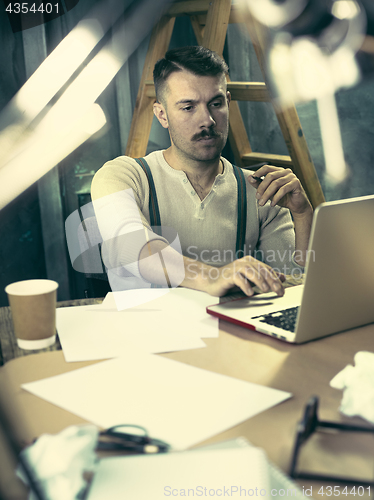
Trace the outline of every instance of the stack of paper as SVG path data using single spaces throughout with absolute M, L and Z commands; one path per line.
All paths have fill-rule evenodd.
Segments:
M 206 293 L 177 287 L 165 294 L 165 290 L 153 289 L 136 290 L 117 292 L 127 296 L 128 305 L 137 304 L 119 312 L 116 307 L 113 293 L 108 294 L 103 303 L 97 306 L 86 306 L 62 308 L 57 309 L 57 328 L 66 361 L 79 361 L 105 359 L 119 356 L 133 346 L 150 353 L 157 353 L 205 347 L 205 343 L 200 338 L 218 337 L 218 320 L 206 314 L 206 306 L 210 305 L 214 299 Z

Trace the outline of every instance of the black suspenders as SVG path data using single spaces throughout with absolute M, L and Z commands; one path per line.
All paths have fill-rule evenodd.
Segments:
M 236 249 L 235 258 L 245 257 L 245 240 L 246 236 L 247 214 L 247 206 L 246 183 L 245 178 L 242 169 L 238 167 L 233 165 L 233 169 L 237 182 L 237 212 L 238 210 L 237 219 L 237 228 L 236 245 Z
M 147 178 L 149 186 L 149 204 L 150 224 L 154 229 L 157 234 L 161 235 L 161 221 L 156 192 L 153 177 L 150 169 L 148 164 L 144 158 L 135 158 L 136 162 L 140 165 L 144 172 Z
M 235 255 L 237 259 L 245 255 L 245 241 L 246 231 L 247 209 L 246 182 L 242 169 L 233 165 L 234 174 L 237 181 L 237 199 L 238 197 L 237 206 L 237 224 L 236 247 L 236 251 Z M 149 166 L 144 158 L 137 158 L 136 161 L 141 167 L 145 173 L 149 184 L 149 204 L 150 224 L 159 235 L 161 232 L 161 221 L 157 198 L 153 177 Z

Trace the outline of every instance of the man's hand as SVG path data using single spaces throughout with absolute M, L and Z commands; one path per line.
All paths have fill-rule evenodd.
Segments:
M 284 275 L 276 272 L 269 266 L 261 262 L 250 256 L 246 256 L 222 267 L 218 268 L 210 266 L 205 266 L 201 268 L 201 263 L 193 262 L 199 266 L 201 289 L 214 296 L 223 296 L 232 288 L 237 287 L 243 291 L 246 295 L 250 296 L 254 294 L 253 285 L 257 285 L 263 292 L 275 291 L 281 297 L 284 293 L 282 282 L 286 280 Z
M 257 170 L 254 175 L 249 177 L 250 184 L 255 188 L 257 188 L 256 197 L 259 201 L 259 205 L 262 206 L 269 200 L 271 200 L 271 206 L 277 205 L 288 208 L 293 215 L 302 215 L 308 213 L 312 213 L 312 207 L 300 182 L 290 168 L 286 169 L 269 165 L 264 165 Z M 262 181 L 256 178 L 264 177 Z
M 179 285 L 189 288 L 204 291 L 214 296 L 223 296 L 231 289 L 237 287 L 249 296 L 254 295 L 253 285 L 257 285 L 263 292 L 273 291 L 281 297 L 284 293 L 282 282 L 286 280 L 284 275 L 276 272 L 269 266 L 250 256 L 243 257 L 221 267 L 216 267 L 182 256 L 162 240 L 153 240 L 142 248 L 139 261 L 139 269 L 143 278 L 153 283 L 165 285 L 167 280 L 173 286 Z M 181 275 L 181 259 L 183 260 L 184 271 Z M 162 253 L 162 263 L 159 257 Z
M 313 209 L 299 180 L 291 170 L 268 165 L 264 165 L 257 170 L 255 174 L 249 177 L 249 181 L 252 186 L 257 189 L 256 196 L 261 207 L 270 199 L 272 206 L 278 205 L 289 209 L 292 214 L 295 231 L 295 261 L 301 266 L 305 266 L 310 232 L 313 215 Z M 263 180 L 258 179 L 264 176 Z

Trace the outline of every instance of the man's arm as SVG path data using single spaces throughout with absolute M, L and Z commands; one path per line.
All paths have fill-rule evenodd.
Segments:
M 144 246 L 140 254 L 139 265 L 140 272 L 144 279 L 154 283 L 163 284 L 167 283 L 171 286 L 181 285 L 190 288 L 204 291 L 215 296 L 221 296 L 236 286 L 250 297 L 254 292 L 252 286 L 256 285 L 265 292 L 273 291 L 280 295 L 284 295 L 284 289 L 282 283 L 285 279 L 284 275 L 277 273 L 269 266 L 249 256 L 238 259 L 227 265 L 217 268 L 183 256 L 179 254 L 162 241 L 154 241 Z M 313 213 L 311 205 L 300 182 L 291 170 L 265 165 L 256 171 L 256 177 L 250 176 L 249 180 L 252 186 L 257 189 L 256 196 L 261 207 L 270 199 L 272 206 L 278 205 L 289 209 L 293 217 L 295 236 L 295 262 L 301 266 L 305 266 Z M 257 176 L 264 176 L 263 180 L 258 180 Z
M 180 285 L 192 289 L 204 291 L 214 296 L 223 296 L 232 288 L 237 287 L 250 297 L 254 292 L 252 285 L 258 285 L 264 292 L 273 291 L 280 295 L 284 294 L 282 283 L 284 276 L 277 273 L 269 266 L 250 256 L 244 257 L 222 267 L 214 267 L 183 256 L 162 241 L 154 240 L 144 246 L 140 254 L 139 269 L 142 276 L 147 281 L 158 284 L 173 286 Z
M 271 206 L 278 205 L 289 209 L 292 215 L 295 232 L 295 262 L 301 266 L 305 266 L 307 254 L 310 232 L 313 216 L 313 209 L 299 180 L 291 170 L 267 165 L 265 165 L 256 171 L 256 175 L 248 177 L 250 184 L 257 190 L 256 197 L 260 206 L 264 206 L 267 201 L 271 200 Z M 258 179 L 264 177 L 262 181 Z
M 304 215 L 293 214 L 293 220 L 295 231 L 295 257 L 294 259 L 297 264 L 305 268 L 307 257 L 307 253 L 312 222 L 313 216 L 313 211 L 311 207 L 311 212 L 308 212 Z

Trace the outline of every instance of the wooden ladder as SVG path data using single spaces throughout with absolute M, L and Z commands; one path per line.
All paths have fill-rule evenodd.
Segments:
M 265 69 L 265 55 L 266 31 L 251 15 L 244 2 L 240 9 L 231 5 L 231 0 L 181 0 L 173 3 L 152 31 L 136 102 L 125 154 L 131 157 L 140 157 L 145 156 L 153 118 L 153 104 L 155 100 L 155 91 L 153 83 L 153 68 L 158 59 L 162 58 L 168 49 L 176 16 L 189 15 L 198 44 L 206 47 L 222 55 L 229 22 L 240 22 L 245 24 L 254 47 L 265 82 L 232 82 L 228 79 L 228 89 L 233 97 L 230 106 L 230 125 L 229 138 L 236 164 L 244 168 L 249 168 L 259 162 L 267 162 L 274 165 L 292 169 L 301 181 L 314 208 L 324 201 L 324 196 L 315 170 L 295 107 L 291 106 L 286 110 L 280 110 L 273 99 L 266 83 L 268 80 Z M 289 154 L 281 155 L 253 152 L 248 137 L 238 104 L 239 100 L 246 101 L 272 102 Z

